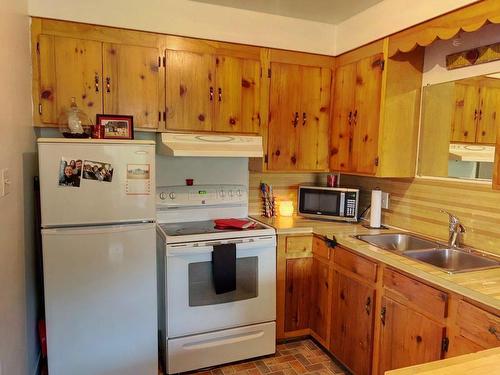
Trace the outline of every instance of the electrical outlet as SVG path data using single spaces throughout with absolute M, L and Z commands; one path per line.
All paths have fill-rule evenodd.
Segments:
M 0 198 L 5 196 L 10 193 L 10 186 L 11 182 L 9 178 L 9 170 L 6 168 L 0 170 Z
M 390 196 L 389 193 L 385 192 L 382 192 L 382 197 L 381 208 L 385 209 L 389 209 L 389 200 Z

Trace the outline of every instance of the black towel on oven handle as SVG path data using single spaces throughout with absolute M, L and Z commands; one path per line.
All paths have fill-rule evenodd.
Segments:
M 212 266 L 213 280 L 216 294 L 221 294 L 236 290 L 236 244 L 232 243 L 227 243 L 229 244 L 214 245 L 212 255 Z

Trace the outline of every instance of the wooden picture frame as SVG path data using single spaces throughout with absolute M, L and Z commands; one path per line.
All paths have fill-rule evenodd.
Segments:
M 100 138 L 107 139 L 134 139 L 133 116 L 127 115 L 96 114 L 96 126 L 99 130 Z

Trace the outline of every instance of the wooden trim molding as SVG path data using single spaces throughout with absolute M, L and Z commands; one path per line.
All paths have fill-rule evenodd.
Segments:
M 496 0 L 483 0 L 463 8 L 446 14 L 433 19 L 395 34 L 389 37 L 389 57 L 395 56 L 398 52 L 410 52 L 418 46 L 424 47 L 429 45 L 437 39 L 446 40 L 453 38 L 459 31 L 472 32 L 478 30 L 487 23 L 491 23 L 496 24 L 500 23 L 500 1 Z

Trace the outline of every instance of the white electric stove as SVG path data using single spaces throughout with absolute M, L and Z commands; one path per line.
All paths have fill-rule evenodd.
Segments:
M 245 186 L 233 185 L 205 185 L 157 187 L 157 234 L 159 274 L 159 294 L 160 306 L 159 323 L 161 334 L 161 350 L 168 374 L 183 372 L 274 353 L 275 349 L 276 287 L 276 239 L 274 229 L 248 218 L 248 193 Z M 236 247 L 236 290 L 217 295 L 213 286 L 211 257 L 214 245 L 234 243 Z M 226 218 L 248 219 L 256 223 L 252 229 L 216 229 L 214 220 Z

